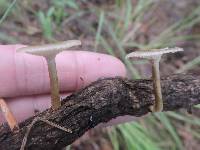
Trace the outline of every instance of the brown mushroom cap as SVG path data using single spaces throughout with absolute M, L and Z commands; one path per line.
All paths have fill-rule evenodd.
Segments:
M 74 46 L 78 46 L 81 45 L 81 41 L 77 40 L 67 40 L 69 41 L 59 42 L 61 43 L 50 44 L 39 46 L 31 46 L 25 47 L 18 49 L 17 48 L 17 52 L 24 52 L 30 54 L 41 56 L 43 56 L 47 58 L 50 57 L 54 57 L 59 53 L 65 50 Z

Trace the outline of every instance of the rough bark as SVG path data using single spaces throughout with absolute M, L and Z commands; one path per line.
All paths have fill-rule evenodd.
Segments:
M 118 77 L 120 78 L 111 78 L 101 79 L 91 84 L 85 88 L 64 99 L 60 108 L 55 111 L 49 109 L 21 123 L 19 131 L 11 132 L 7 124 L 0 126 L 0 150 L 16 150 L 20 149 L 21 143 L 28 126 L 34 118 L 38 116 L 70 129 L 72 130 L 72 133 L 68 133 L 40 121 L 36 122 L 29 134 L 25 149 L 29 149 L 30 150 L 35 149 L 39 150 L 44 149 L 52 150 L 53 149 L 60 149 L 70 144 L 85 133 L 87 131 L 100 123 L 109 121 L 109 120 L 118 116 L 129 115 L 140 117 L 150 112 L 149 108 L 154 102 L 154 98 L 152 84 L 152 80 L 131 80 Z M 200 103 L 200 76 L 179 74 L 167 77 L 162 79 L 162 91 L 164 103 L 164 111 L 175 110 L 182 108 L 189 110 L 191 110 L 192 106 Z

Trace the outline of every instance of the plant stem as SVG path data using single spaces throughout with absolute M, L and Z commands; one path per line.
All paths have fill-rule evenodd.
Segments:
M 19 129 L 19 127 L 15 118 L 13 114 L 10 110 L 4 99 L 0 98 L 0 108 L 3 113 L 4 116 L 11 130 L 13 131 L 14 128 Z

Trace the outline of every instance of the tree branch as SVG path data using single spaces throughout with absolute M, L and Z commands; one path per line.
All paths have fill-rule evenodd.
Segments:
M 44 122 L 39 121 L 34 124 L 27 139 L 27 142 L 25 148 L 30 150 L 35 149 L 39 150 L 44 149 L 52 150 L 53 149 L 60 149 L 70 144 L 81 136 L 87 131 L 100 123 L 108 121 L 118 116 L 129 115 L 140 117 L 146 114 L 150 111 L 148 107 L 154 104 L 154 98 L 152 84 L 152 80 L 132 80 L 124 79 L 120 78 L 109 78 L 96 81 L 85 88 L 64 99 L 60 108 L 55 111 L 49 109 L 19 124 L 20 130 L 18 131 L 11 132 L 7 124 L 0 126 L 0 149 L 7 150 L 16 150 L 20 149 L 23 138 L 27 130 L 27 127 L 35 117 L 39 117 L 57 124 L 61 126 L 72 130 L 72 133 L 67 133 Z M 200 103 L 200 76 L 179 74 L 168 77 L 162 79 L 162 91 L 164 103 L 164 111 L 175 110 L 182 108 L 186 108 L 187 110 L 191 110 L 192 106 Z

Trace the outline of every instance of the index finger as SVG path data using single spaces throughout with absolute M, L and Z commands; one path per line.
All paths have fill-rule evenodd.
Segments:
M 47 64 L 46 65 L 46 60 L 42 57 L 35 56 L 28 54 L 20 53 L 16 53 L 16 50 L 24 45 L 0 45 L 0 97 L 12 97 L 38 94 L 42 94 L 49 93 L 50 89 Z M 69 92 L 74 91 L 81 88 L 98 79 L 99 78 L 103 77 L 126 76 L 126 70 L 122 62 L 118 59 L 112 56 L 108 55 L 84 51 L 67 51 L 63 52 L 56 57 L 57 68 L 60 88 L 60 92 Z

